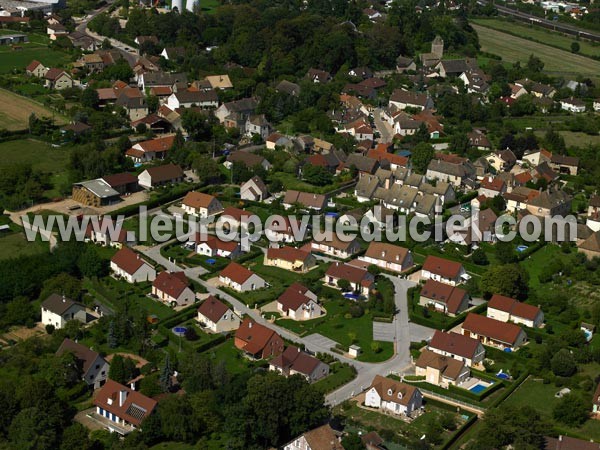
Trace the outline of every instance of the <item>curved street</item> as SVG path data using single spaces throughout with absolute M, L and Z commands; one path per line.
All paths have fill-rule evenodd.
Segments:
M 388 360 L 380 363 L 368 363 L 355 360 L 331 351 L 329 347 L 322 346 L 305 337 L 301 337 L 287 329 L 272 323 L 263 318 L 259 310 L 253 309 L 229 294 L 211 285 L 201 278 L 207 271 L 201 267 L 183 268 L 161 255 L 160 248 L 173 241 L 169 241 L 150 248 L 139 249 L 145 256 L 169 270 L 183 271 L 187 276 L 205 287 L 209 294 L 217 295 L 226 300 L 237 310 L 248 315 L 258 322 L 273 329 L 287 340 L 298 343 L 313 352 L 328 354 L 341 361 L 352 365 L 357 371 L 356 378 L 326 396 L 326 404 L 335 405 L 348 399 L 358 394 L 369 386 L 375 375 L 387 375 L 391 373 L 401 374 L 407 372 L 411 368 L 410 350 L 409 352 L 410 338 L 407 301 L 407 292 L 410 287 L 415 286 L 414 282 L 394 276 L 386 275 L 393 283 L 395 288 L 395 302 L 397 311 L 393 321 L 395 328 L 394 356 Z

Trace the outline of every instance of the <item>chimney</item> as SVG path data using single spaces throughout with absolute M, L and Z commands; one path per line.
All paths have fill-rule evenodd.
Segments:
M 122 407 L 127 397 L 127 390 L 120 390 L 119 393 L 119 406 Z
M 562 440 L 563 436 L 561 435 L 560 434 L 558 439 L 560 443 L 561 441 L 562 443 L 563 438 Z
M 253 322 L 249 322 L 248 327 L 250 330 L 252 328 L 253 324 Z
M 65 303 L 66 303 L 66 298 L 63 292 L 62 298 L 62 302 Z

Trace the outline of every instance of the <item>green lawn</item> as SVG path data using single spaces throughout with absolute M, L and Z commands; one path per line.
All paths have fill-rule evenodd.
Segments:
M 532 54 L 541 59 L 545 63 L 544 71 L 552 75 L 562 75 L 566 77 L 575 77 L 579 75 L 597 78 L 600 71 L 600 62 L 589 58 L 526 39 L 514 36 L 494 29 L 472 24 L 478 35 L 482 50 L 501 57 L 505 61 L 511 63 L 519 61 L 524 65 Z
M 38 60 L 47 67 L 63 67 L 71 61 L 71 56 L 67 53 L 48 48 L 47 42 L 49 42 L 45 36 L 37 35 L 29 35 L 31 43 L 21 44 L 23 50 L 15 51 L 9 46 L 4 46 L 0 47 L 0 73 L 9 73 L 15 71 L 24 71 L 25 67 L 34 60 Z
M 531 407 L 538 411 L 542 417 L 552 420 L 552 413 L 554 406 L 561 400 L 554 396 L 561 388 L 551 383 L 548 384 L 528 378 L 502 405 L 522 406 L 526 405 Z M 600 421 L 592 420 L 588 420 L 583 426 L 575 428 L 557 424 L 560 429 L 582 438 L 589 439 L 600 440 Z
M 356 377 L 356 371 L 350 365 L 342 365 L 338 362 L 333 362 L 330 366 L 330 375 L 323 379 L 316 382 L 314 386 L 322 392 L 326 394 L 335 390 L 341 386 L 348 383 Z
M 520 263 L 528 272 L 530 276 L 529 285 L 532 288 L 540 288 L 541 285 L 539 281 L 538 276 L 542 271 L 548 261 L 558 258 L 560 259 L 563 255 L 559 246 L 550 244 L 547 244 L 542 248 Z
M 204 352 L 203 354 L 210 358 L 215 363 L 223 362 L 229 374 L 239 374 L 254 370 L 259 367 L 265 367 L 267 363 L 264 361 L 260 361 L 254 362 L 247 359 L 242 356 L 242 352 L 235 347 L 233 339 L 229 339 L 223 343 Z
M 23 256 L 38 255 L 49 251 L 49 244 L 37 240 L 33 242 L 30 242 L 26 240 L 24 235 L 20 232 L 15 232 L 9 231 L 0 233 L 0 260 L 3 260 Z
M 361 346 L 362 352 L 358 359 L 362 361 L 377 362 L 389 359 L 393 354 L 393 344 L 389 342 L 377 342 L 380 351 L 376 351 L 370 346 L 373 342 L 373 318 L 372 313 L 366 313 L 358 318 L 349 317 L 349 308 L 351 301 L 347 299 L 326 300 L 323 305 L 327 312 L 325 316 L 311 320 L 299 322 L 288 319 L 279 319 L 277 324 L 287 328 L 302 336 L 314 333 L 320 333 L 347 347 L 353 344 Z
M 498 18 L 492 19 L 471 19 L 472 23 L 507 33 L 514 34 L 521 37 L 546 44 L 570 52 L 572 43 L 576 41 L 573 38 L 535 26 L 526 25 L 522 23 Z M 600 45 L 586 40 L 579 40 L 580 49 L 579 53 L 586 56 L 600 57 Z
M 401 444 L 406 444 L 410 441 L 414 442 L 420 439 L 422 435 L 427 434 L 428 429 L 430 422 L 437 422 L 443 414 L 451 414 L 455 417 L 456 423 L 460 426 L 464 421 L 458 413 L 448 411 L 437 406 L 425 403 L 425 413 L 415 419 L 409 423 L 390 415 L 382 414 L 376 411 L 367 410 L 360 407 L 354 402 L 346 402 L 334 408 L 334 413 L 343 417 L 355 428 L 359 431 L 366 432 L 371 430 L 375 430 L 387 436 L 391 435 L 395 437 L 391 441 Z M 451 432 L 445 430 L 441 437 L 444 441 L 451 436 Z

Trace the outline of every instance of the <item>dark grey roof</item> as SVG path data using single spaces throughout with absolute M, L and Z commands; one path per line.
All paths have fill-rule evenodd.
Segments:
M 42 302 L 42 307 L 56 314 L 61 315 L 65 313 L 68 309 L 75 305 L 77 305 L 84 309 L 84 305 L 74 301 L 69 298 L 62 296 L 58 294 L 51 294 L 47 299 Z

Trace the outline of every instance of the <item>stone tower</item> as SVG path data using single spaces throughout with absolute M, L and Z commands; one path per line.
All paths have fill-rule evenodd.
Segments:
M 440 59 L 442 59 L 444 50 L 444 42 L 442 38 L 441 38 L 438 34 L 432 42 L 431 47 L 431 53 Z

